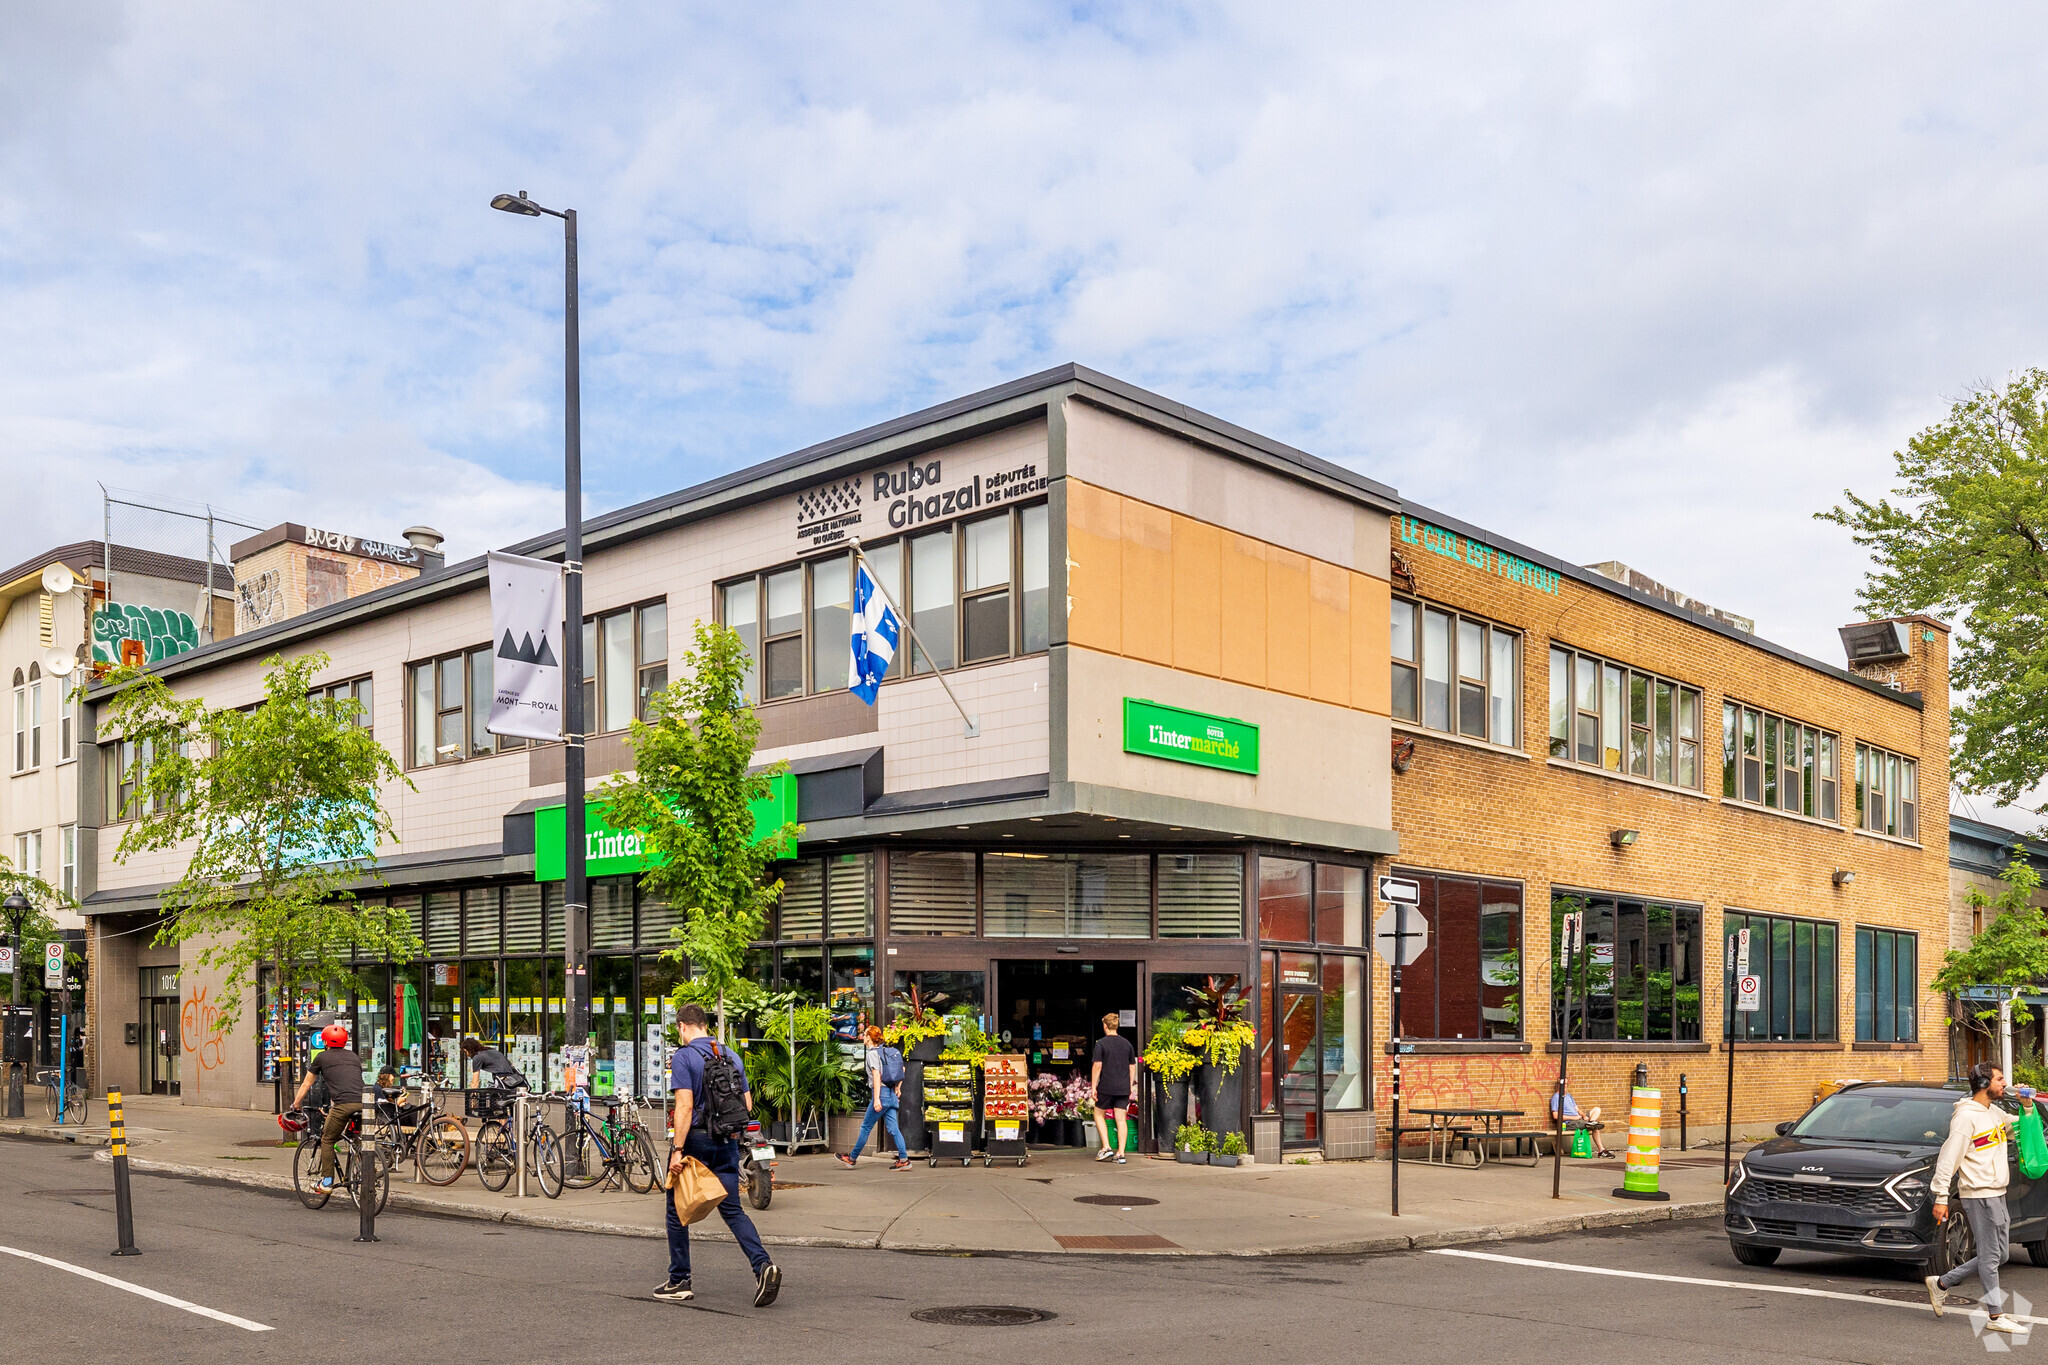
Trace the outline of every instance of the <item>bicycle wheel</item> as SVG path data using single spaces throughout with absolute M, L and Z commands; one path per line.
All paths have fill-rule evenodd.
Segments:
M 52 1083 L 46 1086 L 46 1111 L 50 1121 L 55 1122 L 59 1117 L 58 1087 Z
M 323 1190 L 318 1187 L 319 1153 L 318 1135 L 310 1131 L 303 1133 L 293 1159 L 293 1182 L 296 1193 L 308 1209 L 317 1210 L 324 1207 L 331 1195 L 331 1190 Z
M 82 1125 L 87 1121 L 87 1097 L 84 1085 L 75 1082 L 66 1089 L 65 1122 L 69 1124 Z
M 606 1154 L 598 1139 L 580 1124 L 566 1133 L 560 1143 L 563 1181 L 567 1188 L 580 1190 L 594 1186 L 608 1174 Z
M 652 1145 L 645 1132 L 629 1131 L 622 1134 L 620 1156 L 622 1160 L 624 1178 L 628 1189 L 633 1193 L 644 1194 L 651 1192 L 657 1183 L 656 1160 Z
M 352 1204 L 361 1207 L 361 1189 L 358 1175 L 367 1157 L 374 1156 L 376 1164 L 373 1179 L 374 1211 L 381 1216 L 389 1196 L 391 1162 L 387 1150 L 381 1142 L 374 1141 L 366 1146 L 359 1138 L 347 1143 L 341 1150 L 341 1159 L 337 1167 L 337 1185 L 345 1182 Z
M 498 1120 L 488 1120 L 480 1127 L 476 1140 L 476 1165 L 481 1183 L 489 1190 L 496 1191 L 504 1189 L 514 1173 L 516 1164 L 509 1136 L 503 1123 Z
M 451 1116 L 443 1115 L 426 1124 L 415 1136 L 416 1159 L 421 1180 L 437 1186 L 445 1186 L 453 1183 L 465 1169 L 469 1156 L 469 1141 L 466 1129 L 461 1121 Z
M 564 1187 L 564 1159 L 562 1141 L 553 1131 L 544 1125 L 536 1127 L 533 1143 L 534 1163 L 542 1192 L 552 1199 L 559 1198 Z

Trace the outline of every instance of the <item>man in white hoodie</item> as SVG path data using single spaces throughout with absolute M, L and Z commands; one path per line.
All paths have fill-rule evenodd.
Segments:
M 1974 1065 L 1968 1074 L 1972 1094 L 1954 1105 L 1949 1133 L 1940 1150 L 1933 1177 L 1933 1212 L 1938 1237 L 1948 1215 L 1948 1190 L 1951 1179 L 1959 1177 L 1960 1207 L 1974 1240 L 1975 1257 L 1940 1276 L 1924 1277 L 1935 1314 L 1941 1316 L 1947 1292 L 1974 1273 L 1984 1286 L 1982 1303 L 1989 1316 L 1985 1329 L 2011 1334 L 2025 1331 L 2024 1326 L 2007 1313 L 1998 1275 L 2008 1250 L 2009 1220 L 2006 1198 L 2009 1175 L 2007 1143 L 2011 1130 L 2008 1114 L 1996 1104 L 2005 1092 L 2005 1077 L 1998 1067 L 1987 1062 Z M 2031 1096 L 2022 1090 L 2023 1124 L 2041 1125 Z

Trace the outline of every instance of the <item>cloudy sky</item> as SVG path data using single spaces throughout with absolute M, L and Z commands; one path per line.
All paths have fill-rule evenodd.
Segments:
M 1968 387 L 2048 359 L 2042 27 L 2023 6 L 1954 14 L 1868 3 L 1792 7 L 902 4 L 741 6 L 107 4 L 16 5 L 0 48 L 0 319 L 0 563 L 98 529 L 97 483 L 207 501 L 259 524 L 289 518 L 382 537 L 425 520 L 462 556 L 558 525 L 560 235 L 485 206 L 502 189 L 581 210 L 588 509 L 605 510 L 895 414 L 1073 359 L 1359 468 L 1422 501 L 1579 562 L 1616 558 L 1758 622 L 1762 634 L 1830 658 L 1862 568 L 1844 534 L 1810 519 L 1844 487 L 1883 488 L 1894 449 Z

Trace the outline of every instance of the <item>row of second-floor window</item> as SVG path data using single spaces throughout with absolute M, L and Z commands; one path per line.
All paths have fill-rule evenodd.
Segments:
M 1831 822 L 1838 819 L 1839 741 L 1835 735 L 1795 721 L 1728 701 L 1723 708 L 1723 797 Z
M 51 872 L 55 874 L 54 887 L 66 898 L 75 899 L 77 894 L 77 825 L 67 824 L 59 827 L 57 834 L 57 866 L 53 869 L 45 867 L 44 831 L 38 830 L 17 833 L 14 839 L 13 866 L 16 873 L 41 880 L 49 880 Z
M 408 737 L 407 764 L 416 768 L 464 761 L 528 747 L 528 740 L 494 735 L 487 729 L 494 692 L 493 645 L 484 644 L 408 665 L 406 697 Z M 588 617 L 583 623 L 583 723 L 588 734 L 623 731 L 633 719 L 646 719 L 648 700 L 668 684 L 668 623 L 666 601 L 657 601 Z
M 1396 597 L 1391 604 L 1392 713 L 1395 718 L 1428 728 L 1511 747 L 1519 747 L 1518 708 L 1521 635 L 1481 619 Z
M 46 721 L 54 701 L 54 761 L 63 763 L 75 757 L 75 709 L 71 689 L 62 678 L 44 678 L 39 663 L 32 663 L 26 671 L 18 668 L 13 673 L 13 772 L 20 773 L 41 767 L 46 757 Z
M 1859 744 L 1856 748 L 1856 826 L 1867 831 L 1908 840 L 1917 840 L 1917 765 L 1915 761 L 1871 746 Z
M 862 548 L 871 573 L 908 626 L 899 644 L 890 678 L 1045 651 L 1050 643 L 1049 515 L 1047 505 L 1039 503 Z M 719 585 L 718 608 L 721 623 L 739 633 L 754 664 L 746 689 L 749 701 L 767 701 L 845 690 L 849 681 L 854 555 L 843 553 L 768 570 Z
M 1550 750 L 1551 757 L 1690 790 L 1700 788 L 1701 694 L 1699 689 L 1576 651 L 1554 646 L 1550 652 Z

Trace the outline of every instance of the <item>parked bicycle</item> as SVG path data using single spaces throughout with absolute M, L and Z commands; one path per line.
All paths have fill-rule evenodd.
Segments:
M 53 1122 L 82 1125 L 86 1122 L 87 1104 L 87 1087 L 84 1081 L 82 1070 L 75 1068 L 71 1070 L 68 1082 L 62 1086 L 62 1096 L 60 1105 L 59 1070 L 54 1067 L 38 1068 L 32 1077 L 33 1083 L 44 1085 L 47 1089 L 46 1104 L 48 1115 Z
M 634 1193 L 644 1194 L 653 1190 L 656 1179 L 655 1156 L 651 1137 L 637 1117 L 637 1102 L 626 1098 L 612 1099 L 602 1123 L 592 1115 L 590 1098 L 579 1090 L 567 1099 L 564 1134 L 561 1141 L 564 1181 L 568 1188 L 583 1190 L 603 1183 L 607 1190 L 620 1185 Z
M 518 1168 L 518 1148 L 511 1127 L 515 1092 L 506 1088 L 468 1091 L 472 1115 L 488 1115 L 475 1138 L 475 1158 L 480 1181 L 486 1188 L 496 1192 L 505 1188 Z M 564 1186 L 563 1150 L 559 1137 L 546 1122 L 543 1101 L 567 1098 L 560 1095 L 529 1096 L 530 1119 L 525 1135 L 526 1146 L 542 1191 L 551 1198 L 558 1198 Z
M 386 1151 L 386 1164 L 394 1169 L 401 1161 L 413 1162 L 418 1179 L 438 1187 L 453 1184 L 466 1168 L 470 1158 L 470 1140 L 463 1120 L 438 1112 L 434 1082 L 429 1078 L 420 1080 L 421 1098 L 417 1103 L 380 1102 L 384 1122 L 379 1138 Z
M 292 1171 L 294 1190 L 307 1208 L 317 1210 L 325 1206 L 336 1189 L 345 1189 L 352 1203 L 361 1204 L 358 1175 L 365 1161 L 375 1157 L 375 1211 L 381 1215 L 389 1196 L 391 1165 L 381 1138 L 363 1139 L 360 1112 L 352 1115 L 336 1145 L 334 1187 L 322 1188 L 319 1179 L 321 1136 L 325 1115 L 323 1110 L 292 1110 L 278 1116 L 279 1126 L 289 1135 L 299 1138 Z

